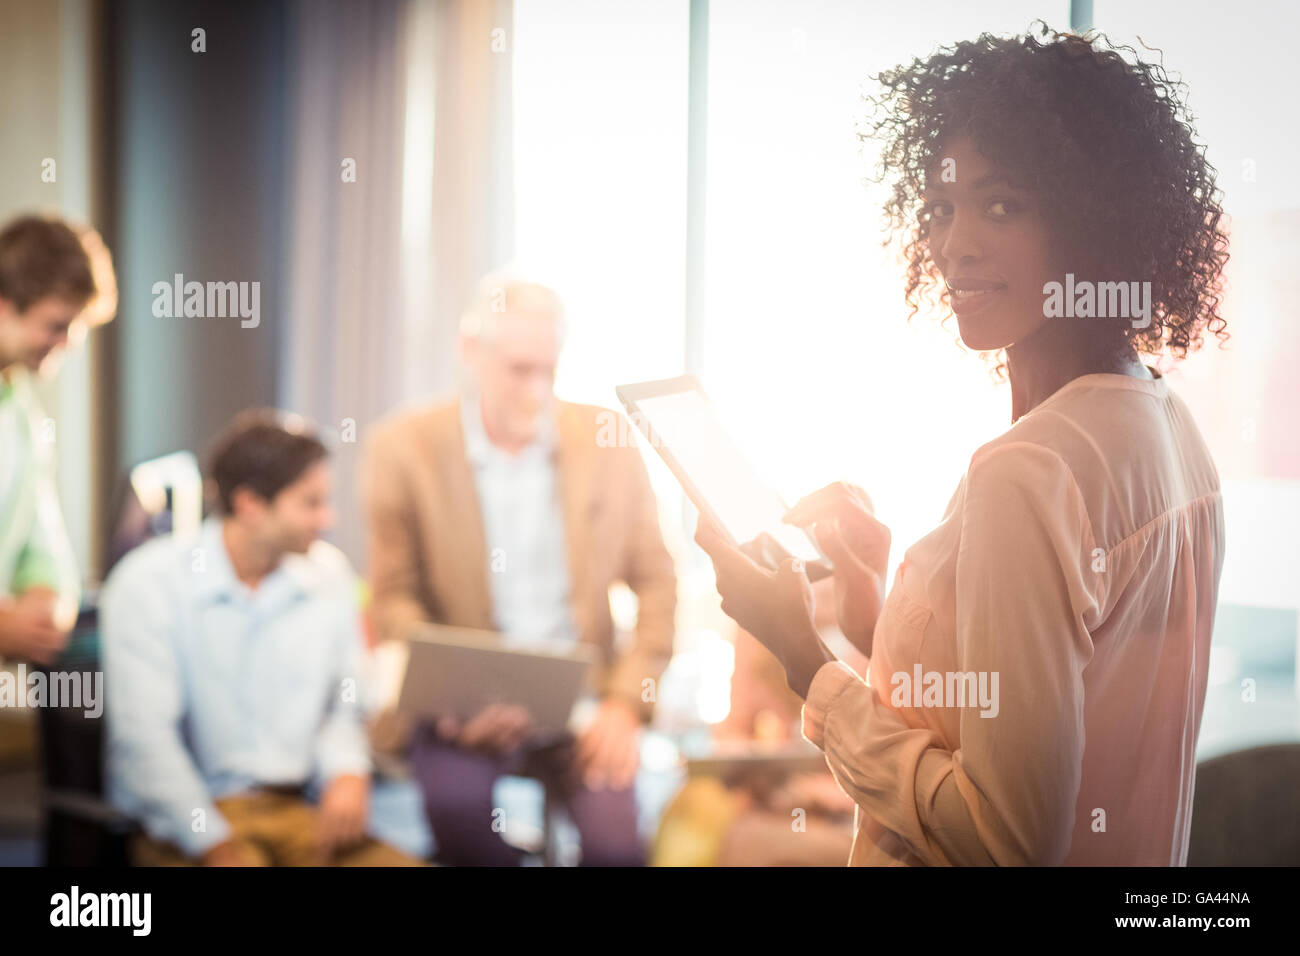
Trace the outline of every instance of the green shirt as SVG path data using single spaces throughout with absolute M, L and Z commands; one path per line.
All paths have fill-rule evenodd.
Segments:
M 54 421 L 45 417 L 27 372 L 12 369 L 8 382 L 0 376 L 0 598 L 19 594 L 31 588 L 45 587 L 57 591 L 61 602 L 75 607 L 80 595 L 80 581 L 76 561 L 65 526 L 53 476 Z

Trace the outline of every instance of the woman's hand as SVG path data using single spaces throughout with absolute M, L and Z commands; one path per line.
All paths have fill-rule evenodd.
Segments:
M 875 519 L 872 504 L 865 491 L 855 485 L 838 481 L 801 499 L 782 519 L 788 523 L 811 529 L 820 547 L 833 563 L 837 619 L 846 638 L 869 658 L 871 652 L 875 627 L 884 603 L 885 585 L 891 536 L 888 528 Z
M 787 558 L 776 572 L 766 570 L 729 542 L 705 516 L 701 514 L 695 540 L 713 561 L 722 610 L 769 649 L 785 668 L 789 687 L 805 699 L 813 676 L 822 665 L 836 659 L 820 640 L 813 622 L 814 602 L 811 586 L 802 570 L 795 570 L 795 561 Z

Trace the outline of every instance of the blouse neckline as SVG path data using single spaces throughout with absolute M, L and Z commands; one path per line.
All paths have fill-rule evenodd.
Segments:
M 1118 373 L 1089 373 L 1075 378 L 1066 383 L 1021 417 L 1022 420 L 1057 400 L 1060 396 L 1077 388 L 1085 386 L 1126 389 L 1156 396 L 1164 396 L 1167 392 L 1167 380 L 1156 369 L 1146 366 L 1153 377 L 1149 379 L 1142 379 Z

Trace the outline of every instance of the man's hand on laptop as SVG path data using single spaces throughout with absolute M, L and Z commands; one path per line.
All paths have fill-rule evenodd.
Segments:
M 496 753 L 505 753 L 521 745 L 531 734 L 534 728 L 531 716 L 524 707 L 499 703 L 490 705 L 472 718 L 462 723 L 453 717 L 441 717 L 437 724 L 439 735 L 446 739 L 454 740 L 463 747 L 490 751 Z
M 609 699 L 601 702 L 594 719 L 579 738 L 577 752 L 577 766 L 585 785 L 590 789 L 625 789 L 632 784 L 639 762 L 639 739 L 641 720 L 632 705 L 616 699 Z

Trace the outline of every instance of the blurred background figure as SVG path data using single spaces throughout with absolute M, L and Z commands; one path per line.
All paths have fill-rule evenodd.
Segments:
M 799 729 L 802 700 L 786 684 L 785 673 L 778 660 L 749 633 L 737 627 L 734 634 L 735 657 L 728 717 L 715 727 L 707 772 L 694 773 L 666 809 L 654 843 L 652 863 L 659 866 L 843 866 L 851 849 L 854 804 L 831 776 L 819 754 L 802 740 Z M 818 629 L 860 673 L 865 671 L 866 661 L 837 631 L 832 578 L 815 583 Z
M 318 539 L 332 521 L 326 449 L 315 436 L 254 412 L 236 419 L 218 441 L 210 467 L 219 513 L 204 523 L 197 538 L 161 538 L 138 547 L 111 572 L 102 599 L 103 656 L 108 689 L 108 768 L 113 801 L 145 828 L 134 844 L 135 862 L 146 865 L 397 865 L 417 862 L 367 836 L 370 760 L 362 719 L 364 642 L 350 567 L 338 549 Z
M 111 266 L 98 235 L 89 229 L 81 234 L 59 219 L 25 215 L 0 228 L 0 658 L 20 659 L 49 666 L 62 649 L 75 620 L 81 587 L 80 576 L 67 532 L 53 472 L 57 422 L 46 415 L 34 390 L 33 377 L 54 375 L 61 349 L 83 337 L 88 326 L 112 318 L 116 298 Z M 99 261 L 98 270 L 92 262 L 91 250 Z
M 421 621 L 498 631 L 511 647 L 566 647 L 581 641 L 598 651 L 592 690 L 599 702 L 573 745 L 550 751 L 563 799 L 581 837 L 583 864 L 636 865 L 643 863 L 634 790 L 641 726 L 653 716 L 654 687 L 672 655 L 676 585 L 673 563 L 661 539 L 656 502 L 636 445 L 599 442 L 601 431 L 617 433 L 616 412 L 557 400 L 552 393 L 564 330 L 561 302 L 550 289 L 520 280 L 488 277 L 462 322 L 461 353 L 467 381 L 459 398 L 400 414 L 373 430 L 365 462 L 374 622 L 380 640 L 401 640 Z M 419 730 L 411 753 L 441 861 L 456 863 L 518 864 L 524 854 L 504 842 L 494 826 L 492 792 L 496 779 L 536 758 L 530 715 L 514 707 L 493 707 L 460 725 L 450 718 Z M 627 584 L 640 600 L 634 637 L 627 648 L 617 649 L 608 591 L 617 581 Z

